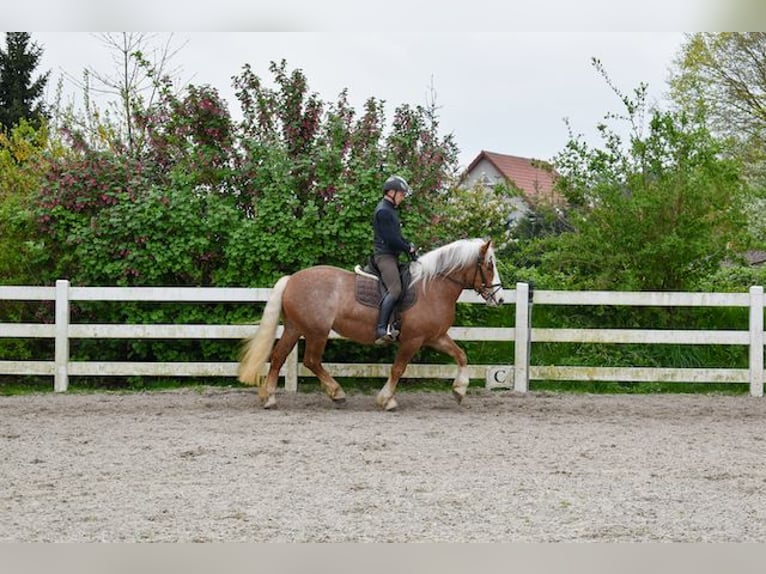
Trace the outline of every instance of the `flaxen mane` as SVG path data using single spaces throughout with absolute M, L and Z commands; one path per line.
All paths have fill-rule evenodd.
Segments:
M 446 275 L 455 270 L 464 267 L 477 259 L 484 241 L 479 238 L 458 240 L 424 254 L 411 267 L 413 285 L 422 280 L 424 286 L 437 275 Z M 494 259 L 494 254 L 491 246 L 487 253 L 487 257 Z

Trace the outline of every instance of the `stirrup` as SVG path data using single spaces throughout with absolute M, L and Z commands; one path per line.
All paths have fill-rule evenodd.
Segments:
M 400 332 L 393 327 L 390 323 L 387 327 L 386 333 L 375 340 L 375 345 L 383 345 L 395 342 L 397 339 Z

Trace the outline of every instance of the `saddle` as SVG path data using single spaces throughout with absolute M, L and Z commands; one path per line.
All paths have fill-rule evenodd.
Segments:
M 378 308 L 387 291 L 386 287 L 381 279 L 380 272 L 374 262 L 372 256 L 363 269 L 360 265 L 355 266 L 356 280 L 355 293 L 356 301 L 365 306 Z M 399 263 L 399 270 L 402 287 L 402 294 L 395 309 L 395 315 L 412 307 L 417 301 L 416 289 L 411 286 L 411 276 L 408 263 Z

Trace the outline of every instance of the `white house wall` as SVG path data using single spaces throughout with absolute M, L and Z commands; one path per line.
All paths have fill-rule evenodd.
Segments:
M 482 159 L 466 177 L 462 185 L 467 188 L 473 187 L 478 181 L 486 184 L 493 185 L 503 183 L 505 180 L 502 174 L 494 167 L 492 163 L 485 159 Z

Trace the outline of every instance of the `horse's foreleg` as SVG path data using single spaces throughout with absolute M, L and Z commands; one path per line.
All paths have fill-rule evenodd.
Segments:
M 279 372 L 287 357 L 295 346 L 300 336 L 296 329 L 289 324 L 285 325 L 283 334 L 275 346 L 271 356 L 269 372 L 264 383 L 259 389 L 259 396 L 264 409 L 270 409 L 276 406 L 276 391 Z
M 399 381 L 404 373 L 409 362 L 422 345 L 419 340 L 415 342 L 411 341 L 401 342 L 393 364 L 391 369 L 389 378 L 384 386 L 379 392 L 376 399 L 377 404 L 386 411 L 395 410 L 398 405 L 394 396 Z
M 461 403 L 467 391 L 470 380 L 468 374 L 466 354 L 446 333 L 439 338 L 427 344 L 428 346 L 445 353 L 453 357 L 457 364 L 458 370 L 456 377 L 453 383 L 453 396 L 458 403 Z
M 322 357 L 327 341 L 326 337 L 322 338 L 311 337 L 306 339 L 306 346 L 303 361 L 304 365 L 314 373 L 319 379 L 321 385 L 327 395 L 336 403 L 342 403 L 347 399 L 344 391 L 337 381 L 326 371 L 322 364 Z

